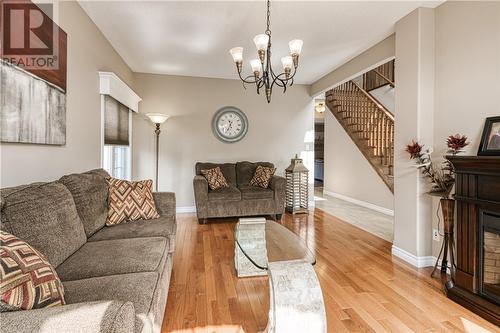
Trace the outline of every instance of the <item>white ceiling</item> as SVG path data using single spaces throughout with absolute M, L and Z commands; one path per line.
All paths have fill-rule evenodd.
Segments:
M 235 67 L 228 50 L 235 46 L 244 46 L 244 71 L 249 74 L 249 60 L 258 57 L 252 40 L 255 35 L 265 32 L 265 1 L 86 1 L 79 3 L 134 72 L 138 72 L 233 79 L 237 78 Z M 351 1 L 280 1 L 271 3 L 271 19 L 273 62 L 276 71 L 281 69 L 280 57 L 288 54 L 288 41 L 297 38 L 305 41 L 295 82 L 309 84 L 346 62 L 394 32 L 394 23 L 417 7 L 435 7 L 441 2 L 417 1 L 367 1 L 363 2 Z

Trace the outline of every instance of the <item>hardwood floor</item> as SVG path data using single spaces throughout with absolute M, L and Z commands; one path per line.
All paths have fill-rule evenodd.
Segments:
M 418 270 L 391 256 L 391 243 L 381 239 L 342 221 L 316 208 L 314 214 L 298 216 L 285 215 L 281 222 L 305 240 L 310 248 L 315 251 L 317 258 L 315 269 L 322 287 L 328 320 L 328 332 L 500 332 L 499 328 L 446 298 L 442 292 L 438 281 L 430 278 L 428 269 Z M 234 252 L 234 239 L 233 235 L 236 219 L 218 220 L 206 225 L 199 225 L 194 214 L 179 214 L 174 264 L 165 317 L 162 329 L 163 333 L 187 333 L 216 332 L 227 333 L 256 332 L 265 328 L 269 306 L 267 277 L 237 279 L 235 275 L 233 258 Z

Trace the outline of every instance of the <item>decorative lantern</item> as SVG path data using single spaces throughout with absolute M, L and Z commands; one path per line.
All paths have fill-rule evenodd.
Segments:
M 308 169 L 303 164 L 303 160 L 296 155 L 291 161 L 290 166 L 286 168 L 285 172 L 286 174 L 286 211 L 293 213 L 308 213 L 308 185 Z

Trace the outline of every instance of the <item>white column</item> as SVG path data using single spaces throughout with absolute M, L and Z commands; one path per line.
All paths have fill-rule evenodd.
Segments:
M 431 255 L 432 251 L 432 225 L 431 221 L 432 207 L 430 197 L 425 193 L 427 189 L 425 182 L 405 151 L 406 145 L 415 139 L 424 144 L 430 149 L 433 145 L 434 84 L 434 10 L 427 8 L 418 8 L 396 23 L 395 105 L 396 109 L 395 130 L 395 176 L 394 180 L 395 218 L 393 254 L 397 255 L 416 266 L 429 266 L 433 264 Z

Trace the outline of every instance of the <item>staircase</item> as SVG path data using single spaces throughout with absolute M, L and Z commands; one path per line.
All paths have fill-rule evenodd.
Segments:
M 349 81 L 325 93 L 326 95 L 326 104 L 332 113 L 347 133 L 387 186 L 393 193 L 394 136 L 394 115 L 366 91 L 353 81 Z M 380 85 L 377 81 L 371 87 Z M 394 84 L 392 81 L 384 84 Z

